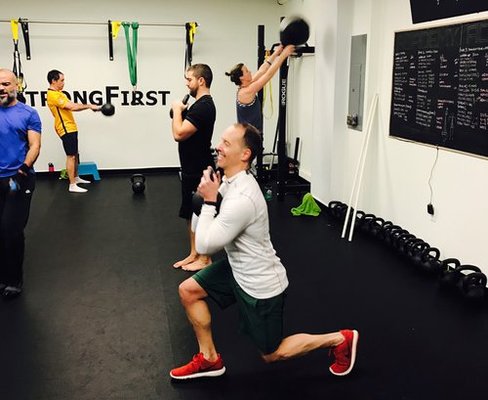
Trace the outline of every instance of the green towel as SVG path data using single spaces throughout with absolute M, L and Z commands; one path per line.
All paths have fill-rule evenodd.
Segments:
M 292 215 L 297 216 L 304 215 L 317 216 L 320 214 L 321 210 L 310 193 L 306 193 L 303 198 L 300 206 L 291 209 Z
M 61 180 L 65 179 L 69 179 L 67 172 L 67 170 L 66 169 L 62 169 L 60 172 L 60 174 L 59 179 Z

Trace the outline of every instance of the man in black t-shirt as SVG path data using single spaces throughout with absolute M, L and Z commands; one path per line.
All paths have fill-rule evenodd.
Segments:
M 213 75 L 209 66 L 205 64 L 195 64 L 187 69 L 185 77 L 190 95 L 196 100 L 189 108 L 181 101 L 173 101 L 172 106 L 173 113 L 172 124 L 172 131 L 174 139 L 178 142 L 178 148 L 181 167 L 182 199 L 179 216 L 187 220 L 191 247 L 190 254 L 185 258 L 175 263 L 173 267 L 191 271 L 195 271 L 203 268 L 211 263 L 210 256 L 198 254 L 195 247 L 194 234 L 191 230 L 192 202 L 192 195 L 200 182 L 203 170 L 209 166 L 214 167 L 214 162 L 211 151 L 211 143 L 216 115 L 216 109 L 210 91 Z

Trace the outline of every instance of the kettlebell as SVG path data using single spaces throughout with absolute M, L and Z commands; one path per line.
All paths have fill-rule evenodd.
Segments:
M 135 174 L 131 176 L 132 189 L 134 193 L 139 194 L 144 192 L 145 188 L 145 182 L 146 180 L 144 175 L 140 174 Z
M 371 229 L 371 225 L 374 220 L 375 220 L 376 216 L 373 214 L 363 213 L 359 226 L 361 230 L 367 233 L 369 233 Z
M 283 19 L 280 24 L 280 41 L 283 46 L 289 45 L 293 45 L 298 46 L 306 43 L 309 37 L 310 33 L 309 25 L 303 18 L 296 16 L 292 16 Z
M 390 245 L 391 247 L 395 248 L 396 242 L 401 235 L 410 233 L 408 231 L 398 226 L 398 227 L 391 230 L 389 236 L 386 237 L 386 243 Z
M 330 201 L 328 204 L 328 210 L 330 213 L 330 215 L 334 218 L 338 219 L 345 215 L 347 211 L 347 206 L 343 203 L 339 201 Z
M 441 272 L 442 267 L 441 266 L 441 261 L 439 260 L 440 254 L 440 249 L 433 247 L 426 247 L 420 256 L 420 266 L 422 271 L 429 274 L 435 275 Z
M 186 105 L 188 103 L 190 96 L 190 94 L 186 94 L 182 100 L 182 103 Z M 171 108 L 169 112 L 169 115 L 172 120 L 173 117 L 173 109 Z M 185 109 L 182 114 L 184 120 L 184 117 L 186 113 L 187 109 Z
M 423 256 L 425 251 L 431 247 L 428 243 L 421 239 L 418 239 L 410 246 L 409 251 L 409 257 L 414 265 L 420 267 L 423 260 L 422 259 Z
M 194 192 L 192 196 L 192 210 L 195 215 L 199 216 L 201 212 L 201 209 L 204 203 L 203 197 L 197 192 Z M 216 216 L 219 212 L 221 203 L 223 198 L 220 192 L 218 192 L 217 195 L 217 201 L 216 209 L 217 213 Z
M 380 217 L 376 217 L 370 224 L 370 228 L 369 232 L 372 236 L 379 237 L 381 236 L 382 232 L 383 229 L 390 225 L 392 225 L 392 221 L 386 221 L 382 218 Z
M 486 294 L 486 290 L 487 278 L 485 274 L 481 272 L 472 272 L 462 278 L 461 289 L 463 295 L 468 301 L 477 303 L 485 299 Z
M 115 111 L 115 107 L 110 103 L 106 103 L 101 106 L 100 110 L 104 116 L 110 116 L 114 115 Z
M 365 217 L 365 212 L 359 210 L 357 211 L 356 212 L 356 217 L 354 222 L 356 228 L 360 228 L 364 221 L 363 222 L 364 215 Z
M 408 232 L 404 232 L 399 235 L 396 239 L 393 245 L 394 247 L 401 255 L 405 255 L 407 251 L 407 248 L 410 242 L 414 239 L 416 239 L 416 237 Z
M 472 272 L 474 272 L 481 273 L 481 272 L 480 268 L 474 265 L 467 264 L 463 264 L 456 268 L 459 275 L 459 277 L 456 283 L 457 288 L 462 292 L 463 292 L 463 284 L 466 277 Z M 462 272 L 465 272 L 468 271 L 470 272 L 467 274 Z
M 411 260 L 412 258 L 412 252 L 415 245 L 420 241 L 422 241 L 423 240 L 416 237 L 414 236 L 416 235 L 412 235 L 406 239 L 404 245 L 403 244 L 402 254 L 406 259 Z
M 392 224 L 388 225 L 383 227 L 382 231 L 381 236 L 385 243 L 390 244 L 391 244 L 392 239 L 392 235 L 393 235 L 395 231 L 403 229 L 398 225 Z
M 461 276 L 458 270 L 461 264 L 459 260 L 455 258 L 447 258 L 442 261 L 440 265 L 440 269 L 441 271 L 439 279 L 439 283 L 442 288 L 452 288 L 456 286 Z

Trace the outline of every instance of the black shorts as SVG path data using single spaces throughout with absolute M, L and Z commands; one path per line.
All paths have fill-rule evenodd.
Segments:
M 63 143 L 63 147 L 66 155 L 68 156 L 77 155 L 78 153 L 78 132 L 69 132 L 60 137 Z
M 200 182 L 203 172 L 203 170 L 201 174 L 189 174 L 181 173 L 181 193 L 182 197 L 180 209 L 179 213 L 179 217 L 189 220 L 191 219 L 193 211 L 192 208 L 192 198 L 193 194 L 196 190 Z

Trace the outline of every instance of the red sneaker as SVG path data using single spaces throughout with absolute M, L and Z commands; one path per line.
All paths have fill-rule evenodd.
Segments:
M 340 344 L 332 349 L 335 358 L 335 362 L 331 365 L 329 369 L 331 373 L 338 376 L 342 376 L 346 375 L 351 371 L 354 366 L 356 355 L 357 345 L 359 337 L 358 331 L 354 330 L 341 330 L 340 333 L 345 337 L 345 341 Z
M 170 376 L 175 379 L 190 379 L 202 377 L 215 377 L 223 375 L 225 373 L 226 369 L 219 353 L 216 361 L 212 362 L 209 361 L 204 358 L 203 353 L 198 353 L 193 357 L 192 361 L 185 365 L 174 369 L 170 371 Z

